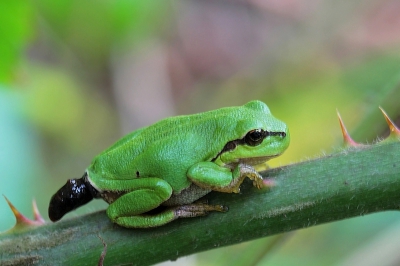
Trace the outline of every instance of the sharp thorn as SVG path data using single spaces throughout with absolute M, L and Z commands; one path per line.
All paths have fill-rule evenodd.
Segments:
M 37 206 L 36 201 L 37 200 L 33 199 L 32 204 L 34 217 L 34 221 L 39 223 L 44 225 L 45 221 L 42 216 L 41 216 Z
M 3 195 L 10 208 L 14 215 L 16 219 L 16 223 L 12 229 L 11 230 L 15 229 L 19 229 L 26 228 L 30 226 L 36 226 L 41 225 L 45 223 L 44 219 L 40 216 L 37 206 L 35 201 L 33 201 L 33 207 L 35 218 L 35 220 L 32 220 L 26 217 L 20 212 L 16 209 L 16 208 L 8 199 L 5 195 Z
M 16 208 L 8 199 L 5 195 L 3 195 L 8 204 L 16 219 L 16 225 L 28 224 L 32 221 L 24 216 L 23 214 L 19 212 Z
M 338 110 L 337 109 L 337 113 L 341 129 L 343 137 L 344 143 L 346 146 L 350 146 L 355 147 L 363 146 L 363 144 L 358 143 L 353 140 L 349 134 L 345 126 Z
M 386 121 L 389 127 L 391 137 L 392 136 L 400 137 L 400 130 L 393 122 L 389 117 L 385 111 L 384 111 L 382 107 L 379 107 L 379 108 L 383 114 Z

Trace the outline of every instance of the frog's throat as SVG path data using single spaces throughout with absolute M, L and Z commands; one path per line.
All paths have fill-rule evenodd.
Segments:
M 247 164 L 253 166 L 257 165 L 262 164 L 271 159 L 279 156 L 281 154 L 277 154 L 275 155 L 265 156 L 253 157 L 245 158 L 241 158 L 238 160 L 238 164 Z
M 213 162 L 223 167 L 227 167 L 233 169 L 239 164 L 246 164 L 252 166 L 256 166 L 264 163 L 271 159 L 279 156 L 280 154 L 281 153 L 273 155 L 265 156 L 252 157 L 236 159 L 236 160 L 229 162 L 223 162 L 220 157 L 216 158 L 217 159 L 211 162 Z

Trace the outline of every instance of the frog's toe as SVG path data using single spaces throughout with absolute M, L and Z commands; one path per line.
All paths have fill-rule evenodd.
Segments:
M 175 214 L 178 218 L 187 218 L 191 217 L 204 216 L 213 211 L 224 212 L 228 211 L 228 207 L 223 205 L 212 205 L 199 203 L 195 203 L 193 204 L 187 205 L 183 205 L 175 208 L 174 210 Z

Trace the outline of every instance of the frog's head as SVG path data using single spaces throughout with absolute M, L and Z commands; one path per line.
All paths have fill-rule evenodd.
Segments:
M 287 125 L 273 116 L 265 103 L 258 101 L 252 101 L 242 107 L 246 109 L 241 111 L 244 115 L 237 122 L 235 132 L 235 139 L 228 141 L 216 159 L 222 164 L 229 165 L 240 163 L 245 163 L 251 165 L 255 165 L 263 163 L 270 159 L 278 156 L 286 150 L 290 141 L 289 131 Z

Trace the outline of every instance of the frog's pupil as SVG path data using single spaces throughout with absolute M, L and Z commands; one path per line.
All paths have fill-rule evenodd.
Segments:
M 263 134 L 258 130 L 255 130 L 249 133 L 251 134 L 249 135 L 250 137 L 253 141 L 258 141 L 261 137 L 262 139 Z
M 256 146 L 258 145 L 263 141 L 264 137 L 268 135 L 268 132 L 264 131 L 261 129 L 257 129 L 250 131 L 245 137 L 245 143 L 251 146 Z

